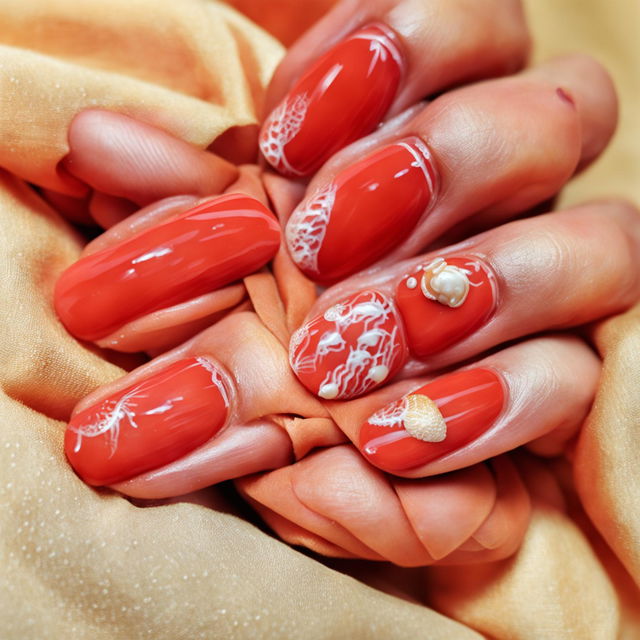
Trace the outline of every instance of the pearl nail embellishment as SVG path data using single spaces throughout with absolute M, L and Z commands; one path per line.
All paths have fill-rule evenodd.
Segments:
M 488 265 L 476 256 L 451 256 L 431 258 L 419 263 L 400 280 L 395 290 L 395 302 L 402 318 L 408 345 L 413 355 L 421 359 L 442 351 L 470 334 L 489 319 L 497 305 L 497 279 Z
M 467 271 L 458 267 L 449 264 L 442 258 L 437 258 L 425 267 L 420 283 L 422 292 L 427 299 L 434 300 L 452 308 L 460 307 L 467 299 L 470 285 Z M 407 286 L 411 287 L 408 280 Z

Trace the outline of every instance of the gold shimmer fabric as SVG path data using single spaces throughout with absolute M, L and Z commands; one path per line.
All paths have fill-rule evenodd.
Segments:
M 22 180 L 70 193 L 74 186 L 56 167 L 67 151 L 65 131 L 76 112 L 93 105 L 114 109 L 158 125 L 204 148 L 229 128 L 257 124 L 263 92 L 283 50 L 274 38 L 229 6 L 209 0 L 0 0 L 0 245 L 0 639 L 66 638 L 99 640 L 229 638 L 314 638 L 543 639 L 640 639 L 640 307 L 595 328 L 594 340 L 604 359 L 604 375 L 596 404 L 571 461 L 549 461 L 548 479 L 529 487 L 535 510 L 523 547 L 513 559 L 487 565 L 404 570 L 383 565 L 343 561 L 322 562 L 290 548 L 228 510 L 223 496 L 207 490 L 191 501 L 141 508 L 111 492 L 90 490 L 69 469 L 61 452 L 64 421 L 79 397 L 122 374 L 118 367 L 70 338 L 52 313 L 52 289 L 57 275 L 78 256 L 82 241 Z M 611 67 L 623 100 L 620 131 L 603 160 L 566 190 L 565 204 L 596 196 L 622 194 L 640 201 L 640 80 L 640 52 L 636 36 L 640 6 L 635 0 L 529 0 L 529 14 L 538 46 L 536 58 L 573 50 L 592 52 Z M 236 0 L 235 5 L 288 43 L 331 3 L 319 0 Z

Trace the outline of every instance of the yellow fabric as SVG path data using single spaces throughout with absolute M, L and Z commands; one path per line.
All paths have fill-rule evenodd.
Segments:
M 407 571 L 332 561 L 331 567 L 291 549 L 240 518 L 208 508 L 218 500 L 213 492 L 203 492 L 202 504 L 178 503 L 143 510 L 108 492 L 97 492 L 80 483 L 62 458 L 62 421 L 78 398 L 121 373 L 117 367 L 67 336 L 50 310 L 52 286 L 61 269 L 78 255 L 81 240 L 17 178 L 3 172 L 0 178 L 0 387 L 0 635 L 3 639 L 60 638 L 109 640 L 199 638 L 480 638 L 479 632 L 495 638 L 639 638 L 640 527 L 639 466 L 640 310 L 606 322 L 594 334 L 606 363 L 599 398 L 575 454 L 578 497 L 571 498 L 571 474 L 560 464 L 553 471 L 569 492 L 567 511 L 554 508 L 541 492 L 524 546 L 514 559 L 491 565 Z M 56 172 L 56 164 L 66 151 L 64 132 L 74 113 L 87 106 L 101 105 L 143 118 L 204 147 L 228 128 L 256 122 L 265 85 L 283 50 L 275 41 L 225 5 L 205 0 L 0 0 L 0 165 L 16 175 L 53 188 L 72 188 Z M 528 0 L 539 57 L 571 49 L 596 53 L 613 69 L 623 100 L 622 125 L 607 156 L 566 191 L 566 203 L 594 195 L 622 193 L 640 200 L 638 118 L 640 94 L 637 36 L 640 7 L 634 0 Z M 267 0 L 255 0 L 252 15 L 280 25 L 282 41 L 290 41 L 295 20 L 274 22 Z M 316 2 L 288 3 L 308 17 Z M 348 571 L 377 588 L 347 576 Z
M 69 191 L 56 173 L 57 162 L 67 153 L 66 132 L 73 116 L 83 109 L 98 105 L 147 121 L 203 148 L 230 127 L 256 124 L 264 88 L 283 52 L 272 37 L 223 4 L 201 0 L 115 0 L 80 3 L 69 0 L 2 0 L 0 7 L 0 139 L 2 143 L 1 166 L 26 179 L 58 191 Z
M 593 198 L 623 195 L 640 205 L 640 171 L 639 164 L 640 120 L 637 115 L 640 104 L 640 49 L 637 36 L 637 26 L 640 22 L 640 2 L 632 0 L 525 0 L 525 6 L 535 45 L 533 62 L 545 60 L 553 56 L 576 52 L 588 53 L 604 64 L 613 77 L 620 100 L 620 119 L 618 129 L 610 146 L 596 164 L 575 180 L 563 192 L 559 205 L 567 205 Z

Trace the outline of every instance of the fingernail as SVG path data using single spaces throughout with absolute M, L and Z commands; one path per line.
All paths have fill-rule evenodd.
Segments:
M 402 472 L 421 466 L 456 450 L 472 441 L 488 430 L 495 422 L 502 411 L 505 403 L 504 387 L 498 374 L 488 369 L 472 369 L 443 376 L 425 385 L 374 413 L 361 428 L 359 436 L 359 446 L 366 458 L 374 465 L 388 472 Z
M 384 117 L 395 97 L 403 71 L 404 63 L 397 36 L 385 25 L 376 23 L 357 30 L 326 53 L 304 74 L 266 121 L 261 132 L 260 145 L 264 158 L 283 175 L 298 176 L 312 174 L 335 152 L 349 143 L 373 131 Z
M 176 460 L 203 444 L 219 432 L 226 422 L 230 404 L 227 384 L 220 370 L 205 357 L 184 359 L 110 396 L 103 401 L 73 416 L 65 432 L 65 451 L 70 464 L 84 481 L 91 485 L 102 486 L 123 481 Z
M 371 265 L 400 243 L 410 234 L 433 200 L 436 190 L 437 178 L 430 152 L 425 144 L 416 136 L 384 147 L 339 173 L 331 183 L 321 188 L 297 208 L 292 215 L 286 229 L 287 245 L 293 260 L 308 277 L 324 283 L 336 281 Z
M 278 222 L 267 208 L 255 199 L 236 193 L 211 200 L 140 233 L 121 243 L 82 258 L 63 273 L 55 288 L 55 308 L 60 318 L 70 333 L 81 339 L 96 340 L 105 337 L 126 323 L 153 311 L 172 306 L 213 291 L 245 276 L 260 268 L 274 256 L 279 246 L 280 235 Z
M 496 280 L 491 270 L 478 258 L 461 256 L 457 257 L 436 258 L 420 265 L 402 279 L 396 290 L 395 301 L 402 318 L 410 351 L 418 358 L 424 358 L 447 348 L 469 335 L 487 321 L 496 308 L 497 296 Z
M 406 360 L 406 347 L 397 313 L 392 302 L 379 292 L 372 290 L 361 292 L 336 304 L 304 325 L 293 334 L 290 345 L 290 362 L 294 372 L 305 387 L 323 399 L 348 399 L 362 394 L 392 377 Z

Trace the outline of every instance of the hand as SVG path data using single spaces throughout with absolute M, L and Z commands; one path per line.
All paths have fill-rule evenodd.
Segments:
M 459 38 L 438 52 L 438 40 L 429 67 L 409 64 L 398 93 L 378 117 L 395 116 L 374 134 L 336 153 L 314 177 L 307 197 L 293 215 L 286 231 L 289 252 L 308 276 L 327 284 L 363 269 L 375 268 L 331 288 L 315 306 L 322 314 L 343 296 L 371 287 L 400 311 L 392 314 L 403 338 L 397 360 L 383 377 L 379 370 L 363 393 L 388 380 L 402 367 L 396 384 L 348 403 L 322 403 L 306 394 L 287 369 L 282 342 L 250 313 L 230 315 L 203 333 L 81 403 L 67 433 L 67 452 L 81 475 L 94 484 L 109 484 L 128 494 L 145 497 L 175 495 L 226 479 L 282 466 L 279 471 L 239 482 L 240 489 L 284 538 L 335 555 L 388 558 L 401 564 L 468 560 L 459 544 L 477 534 L 467 550 L 480 560 L 511 554 L 526 527 L 528 495 L 510 462 L 491 462 L 493 473 L 480 461 L 527 442 L 546 454 L 561 451 L 585 417 L 597 382 L 599 362 L 579 339 L 559 335 L 531 339 L 428 383 L 439 368 L 449 367 L 509 340 L 552 328 L 571 327 L 627 307 L 637 296 L 633 250 L 637 245 L 637 222 L 623 205 L 607 204 L 506 225 L 462 244 L 402 263 L 398 260 L 503 222 L 553 196 L 573 172 L 599 155 L 615 125 L 615 97 L 605 72 L 586 58 L 565 59 L 521 75 L 453 90 L 426 106 L 415 101 L 452 84 L 507 72 L 522 61 L 527 44 L 519 12 L 513 3 L 498 22 L 477 22 L 463 30 L 469 15 L 450 4 L 441 8 L 442 22 L 422 20 L 415 34 L 428 27 Z M 428 315 L 440 307 L 456 313 L 438 327 L 456 339 L 418 346 L 395 289 L 407 268 L 415 269 L 418 281 L 433 259 L 462 251 L 478 263 L 490 286 L 472 286 L 467 301 L 483 313 L 465 314 L 463 308 L 418 298 L 408 306 L 432 303 Z M 471 406 L 484 419 L 446 425 L 443 444 L 407 437 L 404 395 L 441 400 L 433 391 L 468 382 L 472 376 L 491 375 L 485 407 Z M 326 103 L 309 108 L 297 134 L 301 161 L 282 143 L 288 167 L 273 161 L 288 173 L 306 173 L 343 145 L 367 132 L 360 126 L 324 139 L 310 115 L 326 110 Z M 362 494 L 381 498 L 370 509 L 399 526 L 378 544 L 379 519 L 365 518 L 357 530 L 354 494 L 333 490 L 353 474 L 361 474 Z M 380 32 L 366 31 L 364 41 L 397 40 L 408 61 L 424 58 L 429 39 L 403 34 L 401 23 L 391 21 Z M 301 69 L 310 39 L 290 51 L 273 86 L 274 101 Z M 622 249 L 606 256 L 604 274 L 590 267 L 595 240 L 587 232 L 593 224 Z M 373 463 L 388 471 L 416 477 L 470 467 L 441 477 L 406 482 L 372 470 L 345 440 L 344 432 Z M 372 427 L 399 434 L 399 447 L 384 456 L 370 447 Z M 438 503 L 444 489 L 452 507 L 438 530 L 420 505 Z M 355 3 L 336 9 L 306 37 L 328 42 L 327 33 Z M 380 487 L 408 487 L 396 518 Z M 407 554 L 394 552 L 404 535 L 402 509 L 421 538 L 409 541 Z M 105 236 L 103 248 L 124 246 L 133 233 L 127 222 L 115 234 Z M 371 424 L 371 416 L 386 403 L 401 403 L 388 411 L 394 425 Z M 506 513 L 515 526 L 504 528 L 499 541 L 479 531 L 493 531 Z M 396 21 L 413 4 L 394 2 L 383 6 Z M 625 285 L 602 306 L 600 296 L 623 274 Z M 316 195 L 333 191 L 333 207 L 328 217 Z M 531 314 L 527 296 L 545 296 L 545 308 Z M 319 223 L 323 232 L 301 244 L 300 232 Z M 298 366 L 299 379 L 315 394 L 321 390 Z M 361 194 L 372 179 L 378 186 L 371 203 Z M 286 467 L 290 461 L 316 447 L 331 447 Z M 263 140 L 273 139 L 273 116 L 265 124 Z M 348 106 L 363 107 L 339 95 L 346 121 Z M 484 327 L 470 326 L 470 314 L 487 321 Z M 315 249 L 315 268 L 306 267 L 311 244 Z M 300 502 L 325 520 L 312 522 Z M 474 515 L 460 528 L 459 510 Z M 361 544 L 341 535 L 340 522 Z M 468 486 L 483 486 L 478 494 L 463 491 Z M 165 394 L 181 389 L 180 402 Z M 521 233 L 529 233 L 538 244 L 523 241 Z M 152 229 L 153 210 L 142 227 Z M 348 389 L 341 397 L 359 395 L 358 389 Z M 328 56 L 342 56 L 341 44 Z M 185 427 L 179 434 L 171 427 L 179 422 Z M 295 87 L 285 101 L 295 102 Z M 365 224 L 374 212 L 377 224 Z M 126 282 L 119 295 L 127 300 Z M 421 296 L 422 287 L 407 288 Z M 266 157 L 275 159 L 263 142 Z M 428 550 L 417 554 L 416 543 Z

